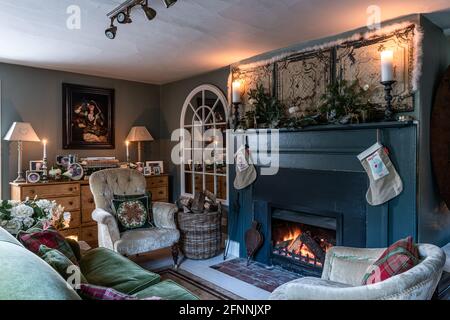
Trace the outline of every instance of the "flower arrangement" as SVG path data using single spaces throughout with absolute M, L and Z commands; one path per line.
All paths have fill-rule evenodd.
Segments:
M 63 207 L 59 205 L 54 201 L 46 200 L 37 200 L 37 198 L 31 200 L 27 198 L 24 202 L 20 201 L 4 200 L 0 202 L 0 227 L 2 227 L 10 233 L 16 235 L 21 231 L 25 231 L 39 224 L 44 228 L 53 227 L 60 230 L 68 227 L 70 222 L 70 213 L 65 213 Z

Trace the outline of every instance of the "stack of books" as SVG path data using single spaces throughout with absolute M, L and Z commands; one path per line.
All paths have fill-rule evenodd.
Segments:
M 89 158 L 85 158 L 81 159 L 81 164 L 85 170 L 85 174 L 89 176 L 90 175 L 95 172 L 98 171 L 106 169 L 116 168 L 120 167 L 120 161 L 118 160 L 114 157 L 87 157 Z

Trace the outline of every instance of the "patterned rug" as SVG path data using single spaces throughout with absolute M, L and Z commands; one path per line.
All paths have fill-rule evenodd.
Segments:
M 212 268 L 247 283 L 269 292 L 273 292 L 277 288 L 282 285 L 293 280 L 301 278 L 302 276 L 285 270 L 279 267 L 273 267 L 269 268 L 265 265 L 257 262 L 253 262 L 247 267 L 247 260 L 243 259 L 235 259 L 210 267 Z
M 183 270 L 174 270 L 171 268 L 164 268 L 164 269 L 156 271 L 156 273 L 160 274 L 163 280 L 171 280 L 182 286 L 191 292 L 202 300 L 243 300 L 243 298 L 236 295 L 215 285 L 192 274 Z

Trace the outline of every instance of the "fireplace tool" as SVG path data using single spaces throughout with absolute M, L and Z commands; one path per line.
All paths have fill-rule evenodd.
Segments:
M 262 233 L 260 231 L 260 223 L 253 219 L 252 227 L 246 232 L 245 237 L 246 246 L 247 252 L 247 266 L 249 266 L 254 257 L 257 252 L 261 247 L 263 245 L 263 241 L 264 241 Z

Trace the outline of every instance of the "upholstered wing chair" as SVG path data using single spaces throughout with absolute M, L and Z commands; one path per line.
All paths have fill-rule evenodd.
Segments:
M 371 285 L 360 285 L 367 268 L 379 258 L 385 249 L 362 249 L 339 247 L 334 247 L 329 250 L 326 257 L 322 278 L 313 278 L 309 277 L 298 279 L 283 285 L 275 290 L 270 296 L 270 300 L 426 300 L 431 299 L 441 277 L 446 258 L 444 252 L 434 245 L 423 244 L 418 246 L 421 259 L 419 264 L 408 271 L 384 281 Z
M 153 216 L 155 228 L 130 230 L 122 233 L 119 232 L 117 221 L 112 211 L 112 200 L 114 195 L 135 195 L 144 194 L 147 190 L 145 177 L 136 170 L 124 169 L 110 169 L 97 172 L 91 175 L 90 180 L 90 185 L 94 198 L 96 208 L 92 214 L 93 219 L 98 223 L 99 246 L 107 248 L 126 256 L 131 256 L 171 247 L 175 265 L 178 266 L 178 258 L 180 233 L 177 228 L 175 220 L 175 216 L 178 210 L 176 205 L 165 203 L 153 202 Z

